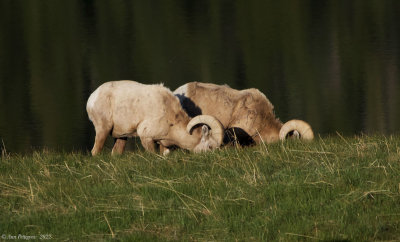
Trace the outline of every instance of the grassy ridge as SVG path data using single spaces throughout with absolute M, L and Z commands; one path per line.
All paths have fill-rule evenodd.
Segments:
M 39 152 L 25 156 L 15 155 L 3 156 L 0 165 L 0 235 L 13 236 L 17 235 L 36 236 L 47 235 L 56 240 L 106 240 L 114 238 L 122 240 L 215 240 L 219 241 L 248 240 L 400 240 L 400 137 L 388 137 L 381 136 L 347 138 L 337 137 L 318 139 L 310 143 L 292 142 L 279 143 L 267 146 L 261 145 L 245 149 L 227 148 L 211 153 L 193 154 L 177 151 L 166 158 L 141 151 L 113 157 L 107 154 L 94 157 L 85 154 L 73 153 Z

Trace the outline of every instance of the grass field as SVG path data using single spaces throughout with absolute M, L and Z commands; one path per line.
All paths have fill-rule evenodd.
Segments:
M 339 240 L 345 241 L 388 240 L 400 240 L 400 137 L 373 136 L 345 137 L 339 135 L 315 140 L 309 143 L 293 141 L 265 146 L 261 145 L 244 149 L 232 147 L 208 153 L 198 154 L 176 151 L 166 157 L 150 154 L 143 151 L 129 152 L 121 156 L 111 156 L 105 153 L 94 158 L 85 153 L 63 153 L 42 151 L 27 155 L 3 154 L 0 163 L 0 234 L 3 240 L 18 238 L 25 239 L 82 240 L 97 241 L 114 239 L 124 241 L 132 240 L 149 241 L 187 240 L 212 241 L 248 241 Z

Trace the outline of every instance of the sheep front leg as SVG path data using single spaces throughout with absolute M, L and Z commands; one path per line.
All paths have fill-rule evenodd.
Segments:
M 155 143 L 153 139 L 152 138 L 148 138 L 140 137 L 140 138 L 142 145 L 145 149 L 146 150 L 154 153 L 156 152 Z
M 124 151 L 127 140 L 127 138 L 116 138 L 115 141 L 112 151 L 112 154 L 122 154 Z
M 161 144 L 160 143 L 159 148 L 160 154 L 164 155 L 164 156 L 169 154 L 170 153 L 170 149 L 166 147 Z

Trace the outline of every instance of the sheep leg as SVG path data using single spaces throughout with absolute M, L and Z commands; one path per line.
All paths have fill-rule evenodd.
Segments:
M 160 154 L 164 155 L 164 156 L 169 154 L 170 153 L 170 149 L 169 149 L 161 144 L 160 143 L 159 148 Z
M 145 149 L 146 150 L 154 153 L 156 152 L 155 143 L 153 139 L 152 138 L 148 138 L 140 137 L 140 138 L 142 145 Z
M 110 131 L 104 130 L 99 130 L 101 131 L 96 131 L 95 142 L 92 150 L 91 151 L 92 156 L 98 155 L 97 154 L 101 151 L 103 147 L 109 132 Z
M 124 151 L 127 140 L 127 138 L 116 138 L 114 144 L 112 151 L 112 154 L 122 154 Z

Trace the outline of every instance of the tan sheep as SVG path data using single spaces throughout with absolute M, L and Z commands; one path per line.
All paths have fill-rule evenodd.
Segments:
M 91 152 L 93 156 L 97 154 L 102 150 L 105 140 L 109 134 L 115 138 L 115 143 L 111 153 L 123 153 L 127 137 L 138 136 L 144 148 L 149 151 L 155 152 L 155 145 L 160 143 L 160 151 L 165 154 L 170 151 L 164 147 L 176 146 L 196 152 L 209 150 L 220 146 L 223 139 L 223 127 L 219 121 L 213 117 L 208 115 L 202 115 L 195 118 L 191 119 L 182 108 L 178 98 L 167 88 L 161 84 L 153 85 L 147 85 L 132 81 L 111 81 L 103 84 L 94 91 L 90 96 L 87 103 L 87 110 L 89 118 L 93 123 L 96 133 L 94 146 Z M 199 124 L 204 124 L 200 129 Z
M 268 143 L 284 139 L 290 135 L 299 136 L 301 139 L 310 140 L 314 138 L 313 132 L 309 124 L 300 120 L 291 120 L 284 124 L 279 121 L 275 116 L 273 106 L 263 93 L 254 88 L 242 90 L 233 89 L 226 85 L 219 85 L 208 83 L 190 82 L 176 89 L 174 93 L 180 100 L 183 107 L 189 116 L 193 117 L 201 114 L 205 114 L 213 116 L 217 118 L 227 130 L 235 130 L 235 136 L 241 139 L 245 138 L 249 139 L 253 142 L 259 143 L 264 141 Z

